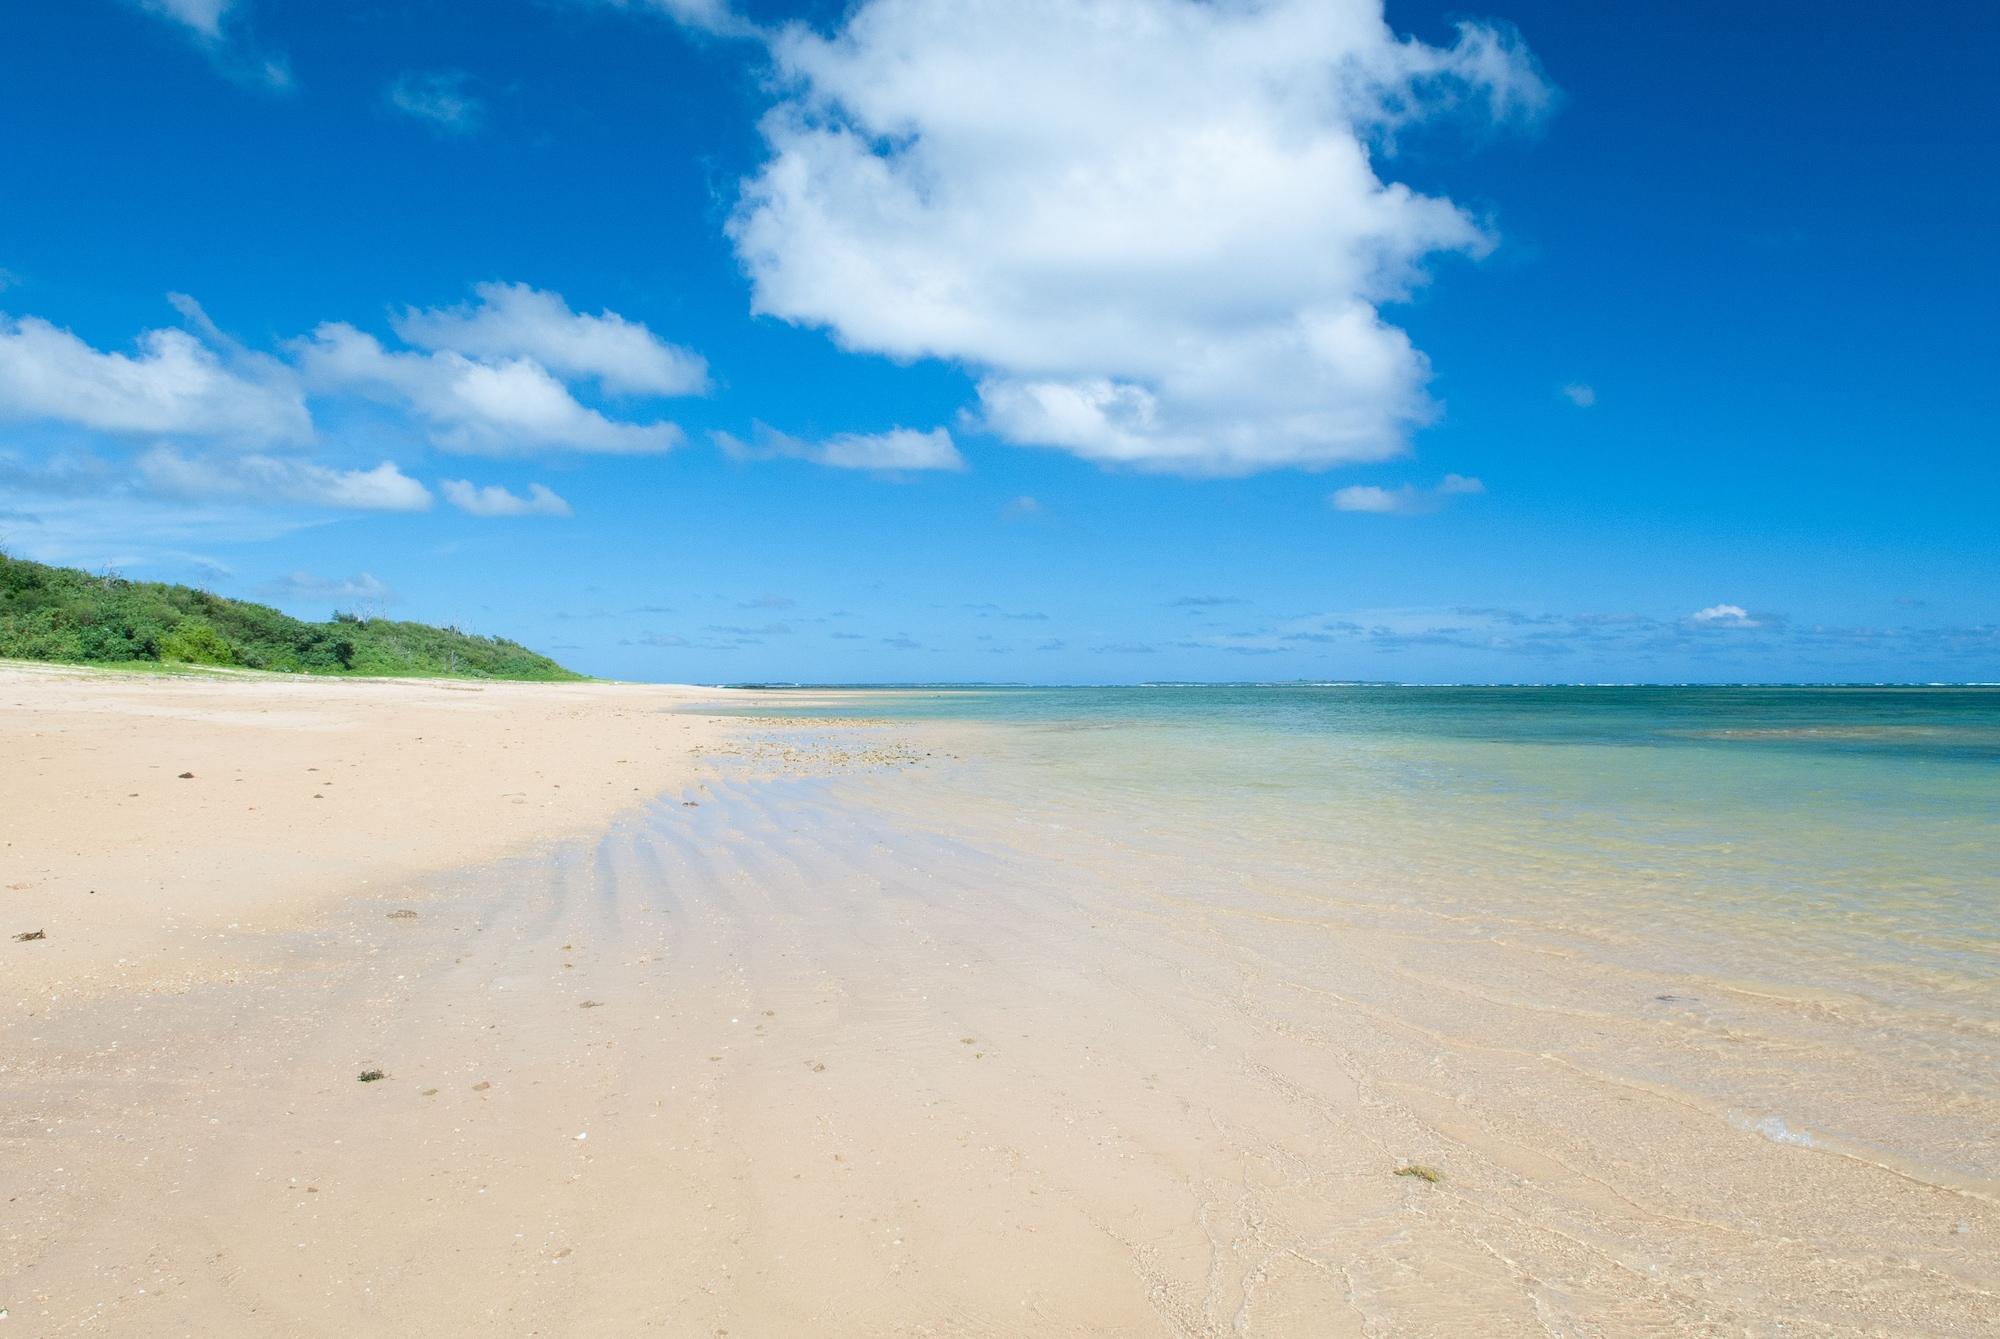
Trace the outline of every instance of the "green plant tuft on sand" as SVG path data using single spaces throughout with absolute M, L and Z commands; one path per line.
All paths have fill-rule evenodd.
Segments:
M 360 1072 L 357 1076 L 358 1081 L 362 1083 L 370 1083 L 382 1080 L 386 1077 L 385 1072 L 379 1069 L 370 1069 Z
M 1413 1177 L 1433 1184 L 1440 1181 L 1441 1173 L 1434 1168 L 1423 1164 L 1411 1163 L 1399 1166 L 1394 1173 L 1400 1177 Z

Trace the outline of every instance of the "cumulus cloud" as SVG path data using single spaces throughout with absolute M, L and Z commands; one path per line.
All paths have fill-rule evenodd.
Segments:
M 523 356 L 479 361 L 449 349 L 428 353 L 386 350 L 376 338 L 342 322 L 325 323 L 293 347 L 310 386 L 319 391 L 355 393 L 407 408 L 429 423 L 433 442 L 444 450 L 505 456 L 540 449 L 632 454 L 666 451 L 682 441 L 681 431 L 669 422 L 635 423 L 615 421 L 579 402 L 564 384 L 537 361 Z
M 1764 620 L 1753 616 L 1742 606 L 1731 604 L 1716 604 L 1697 611 L 1689 616 L 1689 622 L 1703 627 L 1749 629 L 1763 626 Z
M 813 443 L 783 434 L 758 423 L 750 443 L 723 432 L 713 433 L 714 439 L 726 454 L 739 459 L 766 459 L 782 457 L 808 460 L 827 467 L 892 473 L 918 471 L 957 471 L 967 468 L 948 431 L 940 427 L 926 431 L 898 427 L 875 434 L 845 433 Z
M 471 89 L 471 76 L 463 70 L 405 71 L 389 85 L 385 95 L 390 106 L 446 134 L 464 135 L 476 132 L 484 120 L 485 104 Z
M 168 294 L 185 327 L 142 331 L 129 349 L 100 349 L 46 318 L 0 314 L 0 430 L 13 423 L 71 430 L 18 432 L 0 451 L 0 506 L 17 496 L 38 498 L 35 511 L 17 515 L 9 531 L 51 555 L 72 555 L 102 541 L 139 535 L 176 544 L 205 524 L 239 535 L 267 535 L 308 523 L 297 508 L 417 512 L 433 505 L 431 490 L 368 447 L 373 467 L 356 467 L 356 426 L 424 435 L 440 449 L 498 455 L 540 451 L 663 452 L 684 440 L 670 421 L 633 421 L 582 401 L 569 379 L 594 379 L 600 387 L 691 389 L 707 380 L 702 361 L 614 314 L 579 315 L 558 295 L 515 284 L 482 285 L 476 306 L 403 312 L 396 322 L 424 345 L 395 348 L 345 322 L 330 322 L 270 353 L 247 348 L 222 330 L 192 296 Z M 540 484 L 521 494 L 454 479 L 447 500 L 479 515 L 568 515 L 568 502 Z M 824 443 L 829 457 L 862 451 L 861 444 Z M 355 416 L 356 401 L 374 401 L 391 411 Z M 324 435 L 315 421 L 320 411 L 330 411 Z
M 783 97 L 761 122 L 770 158 L 746 184 L 729 227 L 759 312 L 829 329 L 845 347 L 903 358 L 938 357 L 965 363 L 978 377 L 972 423 L 1016 443 L 1060 448 L 1102 463 L 1201 475 L 1384 459 L 1403 450 L 1409 430 L 1433 417 L 1425 357 L 1379 311 L 1420 284 L 1430 255 L 1486 252 L 1493 238 L 1457 204 L 1380 178 L 1374 148 L 1399 126 L 1458 107 L 1490 122 L 1534 115 L 1549 95 L 1529 55 L 1507 32 L 1467 23 L 1445 48 L 1398 38 L 1383 21 L 1379 0 L 974 0 L 947 7 L 916 0 L 864 0 L 831 37 L 794 23 L 770 39 Z
M 1371 485 L 1358 485 L 1341 488 L 1329 496 L 1329 504 L 1340 511 L 1409 516 L 1435 512 L 1449 497 L 1484 493 L 1486 488 L 1479 479 L 1453 473 L 1445 476 L 1438 485 L 1428 489 L 1406 484 L 1394 489 Z
M 311 420 L 297 378 L 273 360 L 250 355 L 227 359 L 189 332 L 162 328 L 141 333 L 134 353 L 97 350 L 73 333 L 36 317 L 0 317 L 0 420 L 54 421 L 111 433 L 193 435 L 243 440 L 258 444 L 299 443 L 312 438 Z
M 348 510 L 419 511 L 430 509 L 433 499 L 428 489 L 387 460 L 370 469 L 339 469 L 297 459 L 265 455 L 191 456 L 159 446 L 138 457 L 137 475 L 151 492 L 187 500 L 242 500 L 291 502 Z
M 660 339 L 647 326 L 608 311 L 594 315 L 574 313 L 559 294 L 536 289 L 526 284 L 490 282 L 475 286 L 476 304 L 421 310 L 409 308 L 391 322 L 400 338 L 420 348 L 489 359 L 531 358 L 549 370 L 569 376 L 594 378 L 606 391 L 671 396 L 702 394 L 709 388 L 707 364 L 698 354 Z
M 477 486 L 466 480 L 444 480 L 439 483 L 440 491 L 451 505 L 471 515 L 482 517 L 508 517 L 533 516 L 570 517 L 574 512 L 565 500 L 542 484 L 530 483 L 525 495 L 518 495 L 499 485 Z

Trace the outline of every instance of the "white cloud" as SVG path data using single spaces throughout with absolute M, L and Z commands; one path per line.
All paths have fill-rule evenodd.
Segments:
M 350 510 L 423 511 L 432 505 L 432 495 L 422 483 L 402 473 L 394 463 L 386 461 L 370 469 L 338 469 L 295 459 L 262 455 L 192 457 L 160 446 L 147 452 L 137 460 L 138 476 L 151 492 L 187 500 L 244 500 L 290 502 Z
M 521 356 L 480 362 L 448 349 L 430 353 L 388 352 L 377 339 L 343 322 L 321 324 L 310 338 L 294 343 L 299 363 L 313 389 L 328 392 L 352 392 L 408 408 L 430 424 L 433 443 L 447 450 L 490 455 L 518 454 L 540 448 L 628 454 L 663 452 L 684 440 L 674 424 L 617 422 L 578 402 L 566 386 L 538 362 Z
M 814 457 L 819 463 L 836 468 L 874 470 L 962 470 L 966 465 L 945 428 L 936 428 L 926 432 L 910 429 L 896 428 L 880 434 L 839 434 L 820 444 Z
M 939 427 L 926 431 L 898 427 L 876 434 L 844 433 L 814 443 L 783 434 L 758 423 L 753 442 L 747 443 L 727 433 L 713 433 L 714 440 L 727 454 L 740 459 L 797 458 L 833 468 L 894 472 L 966 469 L 966 464 L 947 430 Z
M 349 324 L 324 323 L 310 336 L 281 344 L 282 357 L 247 348 L 223 331 L 191 296 L 168 294 L 187 328 L 142 331 L 131 351 L 101 350 L 43 318 L 0 315 L 0 425 L 33 424 L 0 445 L 0 504 L 9 537 L 51 556 L 101 553 L 113 541 L 127 553 L 221 535 L 268 537 L 313 521 L 309 509 L 417 512 L 433 506 L 432 490 L 388 460 L 363 469 L 314 459 L 316 450 L 352 463 L 361 432 L 421 433 L 446 450 L 500 454 L 548 450 L 638 453 L 666 451 L 685 438 L 670 421 L 625 421 L 580 401 L 567 382 L 534 357 L 503 352 L 516 347 L 537 349 L 579 375 L 622 384 L 704 376 L 700 360 L 612 314 L 578 316 L 556 295 L 517 285 L 488 285 L 476 308 L 403 314 L 495 354 L 391 349 Z M 452 503 L 480 515 L 567 515 L 567 501 L 540 484 L 520 495 L 460 480 L 454 481 Z M 367 411 L 356 399 L 388 405 L 388 413 Z M 316 430 L 315 414 L 329 414 L 325 437 Z
M 728 0 L 597 0 L 603 4 L 623 9 L 638 8 L 657 12 L 698 31 L 720 36 L 749 36 L 756 33 L 756 27 L 736 12 Z
M 139 8 L 184 28 L 208 53 L 219 69 L 229 77 L 279 90 L 289 89 L 293 84 L 289 64 L 283 56 L 265 56 L 254 53 L 242 42 L 240 14 L 237 0 L 135 0 Z
M 1449 48 L 1398 39 L 1382 20 L 1379 0 L 974 0 L 946 7 L 919 0 L 864 0 L 832 38 L 792 24 L 771 40 L 785 96 L 761 124 L 771 157 L 745 188 L 730 228 L 759 312 L 828 328 L 845 347 L 903 358 L 940 357 L 966 363 L 979 378 L 975 424 L 1017 443 L 1057 447 L 1103 463 L 1203 475 L 1383 459 L 1403 451 L 1409 430 L 1433 417 L 1425 357 L 1377 310 L 1423 282 L 1422 262 L 1435 252 L 1483 253 L 1492 239 L 1462 208 L 1378 177 L 1371 144 L 1404 123 L 1477 100 L 1486 119 L 1534 114 L 1548 94 L 1525 51 L 1497 30 L 1465 24 Z
M 1482 494 L 1487 490 L 1479 479 L 1453 473 L 1446 475 L 1434 488 L 1426 489 L 1407 484 L 1394 489 L 1371 485 L 1356 485 L 1342 488 L 1330 495 L 1328 501 L 1335 509 L 1350 512 L 1402 515 L 1418 515 L 1435 511 L 1451 496 Z
M 701 394 L 710 388 L 706 363 L 698 354 L 660 339 L 646 326 L 608 311 L 593 315 L 574 313 L 560 295 L 523 284 L 494 282 L 476 285 L 478 304 L 422 310 L 408 309 L 391 321 L 398 336 L 420 348 L 492 359 L 527 357 L 560 374 L 594 378 L 608 391 L 673 396 Z
M 135 354 L 98 351 L 70 332 L 33 316 L 16 319 L 0 315 L 0 419 L 57 421 L 106 432 L 211 436 L 258 444 L 299 443 L 312 438 L 312 423 L 295 377 L 279 363 L 253 354 L 226 359 L 186 330 L 159 329 L 141 333 Z
M 1754 617 L 1742 606 L 1730 604 L 1717 604 L 1695 612 L 1689 616 L 1689 621 L 1695 624 L 1708 627 L 1749 629 L 1763 626 L 1762 620 Z
M 183 25 L 199 36 L 211 39 L 221 39 L 223 19 L 234 6 L 235 0 L 140 0 L 141 8 Z
M 1595 405 L 1597 398 L 1594 387 L 1586 383 L 1572 383 L 1561 387 L 1561 394 L 1577 407 L 1588 408 Z
M 265 586 L 265 592 L 278 597 L 327 604 L 345 603 L 378 606 L 393 603 L 397 598 L 395 591 L 371 573 L 362 572 L 346 578 L 331 578 L 300 570 Z
M 1338 510 L 1389 514 L 1408 510 L 1408 500 L 1414 496 L 1414 490 L 1408 486 L 1394 491 L 1371 485 L 1357 485 L 1342 488 L 1332 495 L 1331 502 Z
M 464 70 L 408 71 L 398 76 L 387 89 L 386 96 L 391 106 L 448 134 L 471 134 L 479 129 L 485 114 L 485 103 L 469 89 L 470 77 Z
M 530 483 L 525 496 L 515 494 L 500 485 L 477 486 L 467 480 L 442 480 L 439 485 L 440 490 L 451 505 L 471 515 L 482 517 L 501 517 L 538 516 L 569 517 L 574 513 L 565 500 L 542 484 Z

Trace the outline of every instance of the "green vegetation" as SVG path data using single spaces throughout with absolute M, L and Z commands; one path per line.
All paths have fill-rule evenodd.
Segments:
M 1428 1165 L 1412 1163 L 1399 1166 L 1394 1173 L 1400 1177 L 1413 1177 L 1435 1185 L 1441 1178 L 1441 1173 Z
M 309 624 L 266 606 L 228 599 L 184 586 L 127 580 L 23 561 L 0 553 L 0 658 L 138 667 L 169 665 L 220 666 L 294 673 L 569 681 L 582 677 L 514 642 L 419 624 L 337 613 L 331 622 Z

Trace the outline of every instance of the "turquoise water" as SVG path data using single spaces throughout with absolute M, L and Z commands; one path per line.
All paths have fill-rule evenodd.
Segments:
M 950 718 L 1044 724 L 1152 723 L 1185 726 L 1242 726 L 1288 734 L 1321 732 L 1473 740 L 1500 743 L 1589 744 L 1658 747 L 1720 743 L 1788 749 L 1812 754 L 1861 753 L 2000 764 L 2000 687 L 1408 686 L 1328 684 L 1166 684 L 1132 687 L 853 687 L 869 698 L 814 708 L 815 714 Z
M 2000 689 L 1939 687 L 1420 687 L 1364 685 L 1168 685 L 1131 688 L 882 689 L 834 700 L 799 693 L 804 713 L 1000 725 L 988 748 L 1049 803 L 1133 814 L 1162 834 L 1200 826 L 1250 842 L 1275 867 L 1314 870 L 1390 901 L 1559 927 L 1599 939 L 1635 961 L 1911 1002 L 1922 1000 L 1989 1014 L 2000 975 Z

